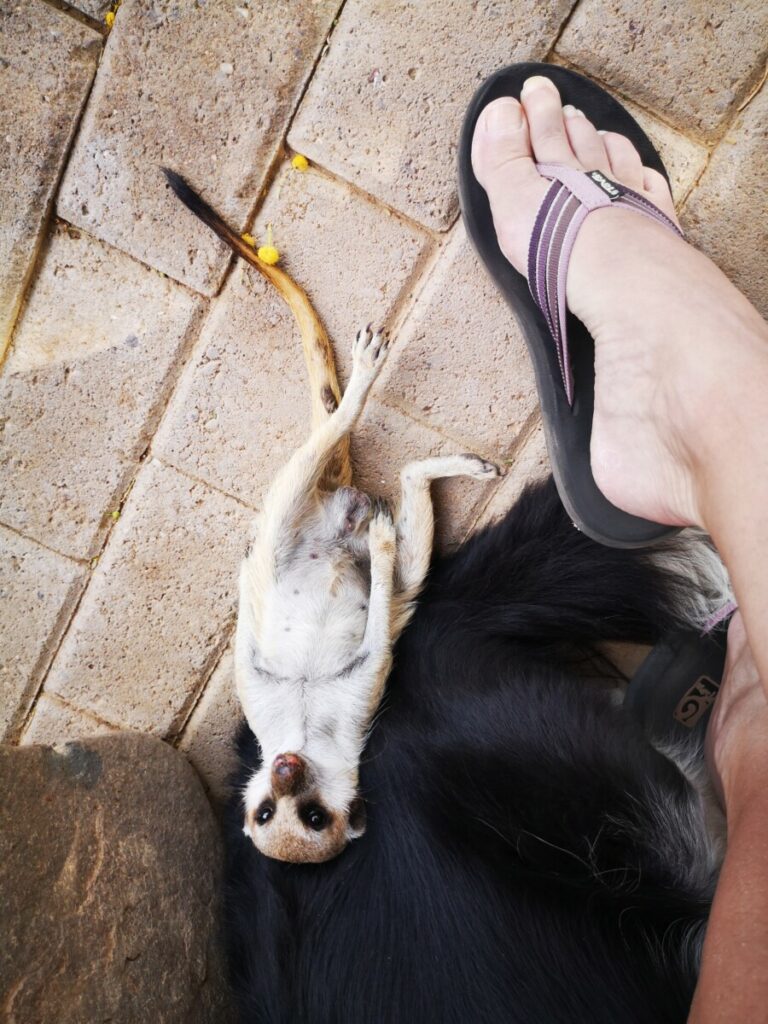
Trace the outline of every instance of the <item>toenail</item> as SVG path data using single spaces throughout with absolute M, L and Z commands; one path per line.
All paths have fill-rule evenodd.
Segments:
M 506 130 L 520 128 L 522 124 L 522 114 L 520 106 L 517 101 L 509 97 L 504 97 L 490 104 L 484 111 L 483 126 L 487 132 L 496 133 Z
M 578 117 L 579 111 L 573 106 L 568 104 L 563 106 L 563 115 L 568 118 Z
M 551 80 L 544 76 L 533 76 L 525 80 L 520 95 L 525 96 L 534 91 L 541 88 L 546 88 L 557 91 Z

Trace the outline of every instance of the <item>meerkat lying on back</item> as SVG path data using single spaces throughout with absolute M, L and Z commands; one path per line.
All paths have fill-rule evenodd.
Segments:
M 434 479 L 457 476 L 486 480 L 499 476 L 498 467 L 473 454 L 438 457 L 407 464 L 401 474 L 401 496 L 397 514 L 352 486 L 348 439 L 389 351 L 389 339 L 369 327 L 356 334 L 350 381 L 341 399 L 331 345 L 305 294 L 284 272 L 263 262 L 178 175 L 164 172 L 177 196 L 222 238 L 275 285 L 294 311 L 300 326 L 311 386 L 312 428 L 310 436 L 277 475 L 265 497 L 241 571 L 235 651 L 236 686 L 243 712 L 262 749 L 262 766 L 250 777 L 244 794 L 245 832 L 264 855 L 289 862 L 320 862 L 332 858 L 365 830 L 365 807 L 357 789 L 359 764 L 367 733 L 382 696 L 395 642 L 407 623 L 428 571 L 434 537 L 434 518 L 429 488 Z
M 260 742 L 265 763 L 246 788 L 246 830 L 261 851 L 282 860 L 321 861 L 332 857 L 364 830 L 364 806 L 358 794 L 358 766 L 369 725 L 380 701 L 391 664 L 393 644 L 407 622 L 430 565 L 434 520 L 428 485 L 436 478 L 461 475 L 483 479 L 498 476 L 498 468 L 473 455 L 456 455 L 409 464 L 402 472 L 402 495 L 397 516 L 353 487 L 343 486 L 330 493 L 321 487 L 323 471 L 340 441 L 352 430 L 389 349 L 383 336 L 365 329 L 355 338 L 351 379 L 337 410 L 310 437 L 277 476 L 266 497 L 251 549 L 242 566 L 235 660 L 238 692 L 248 722 Z

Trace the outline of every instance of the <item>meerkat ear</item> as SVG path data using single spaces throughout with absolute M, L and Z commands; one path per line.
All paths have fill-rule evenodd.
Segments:
M 359 838 L 365 832 L 367 819 L 365 804 L 361 797 L 356 797 L 352 802 L 349 809 L 349 820 L 347 833 L 349 840 Z

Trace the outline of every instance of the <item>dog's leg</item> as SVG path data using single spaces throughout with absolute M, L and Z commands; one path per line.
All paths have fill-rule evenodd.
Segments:
M 396 571 L 397 602 L 403 606 L 403 613 L 409 618 L 408 606 L 417 596 L 423 585 L 431 560 L 434 537 L 434 513 L 430 493 L 430 485 L 433 480 L 457 476 L 468 476 L 482 481 L 500 476 L 500 468 L 476 455 L 464 454 L 426 459 L 410 463 L 401 471 L 401 500 L 396 523 L 398 541 Z

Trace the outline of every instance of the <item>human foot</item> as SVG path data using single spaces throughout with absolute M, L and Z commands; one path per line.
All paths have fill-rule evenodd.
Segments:
M 534 163 L 558 163 L 587 171 L 598 170 L 645 196 L 677 224 L 676 214 L 669 188 L 663 176 L 651 168 L 644 168 L 639 155 L 629 140 L 615 133 L 599 131 L 582 112 L 571 106 L 562 106 L 556 86 L 546 77 L 535 76 L 525 81 L 520 102 L 511 97 L 500 98 L 489 104 L 480 117 L 473 141 L 472 159 L 475 175 L 489 195 L 500 247 L 518 272 L 527 274 L 528 245 L 538 208 L 551 183 L 539 174 Z
M 707 417 L 721 392 L 726 359 L 749 362 L 748 354 L 723 345 L 723 339 L 738 339 L 763 327 L 753 308 L 711 263 L 662 225 L 628 210 L 615 207 L 592 212 L 579 231 L 571 256 L 566 291 L 568 305 L 595 338 L 595 403 L 591 442 L 592 471 L 598 487 L 618 507 L 647 519 L 670 524 L 701 523 L 697 469 L 706 452 Z M 472 143 L 473 173 L 487 192 L 500 249 L 518 271 L 526 275 L 528 245 L 539 204 L 551 185 L 538 172 L 534 162 L 564 164 L 581 170 L 596 170 L 643 195 L 674 221 L 674 206 L 664 177 L 643 165 L 633 145 L 624 136 L 600 132 L 577 110 L 562 107 L 557 89 L 549 79 L 539 76 L 526 81 L 519 103 L 510 97 L 494 100 L 479 116 Z M 732 378 L 734 367 L 729 364 L 726 375 Z

